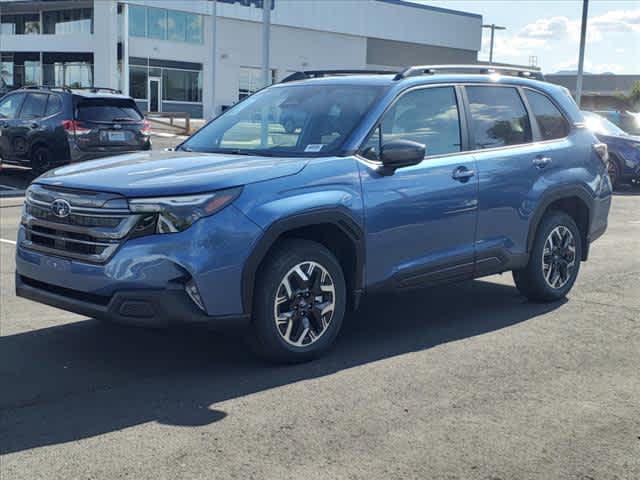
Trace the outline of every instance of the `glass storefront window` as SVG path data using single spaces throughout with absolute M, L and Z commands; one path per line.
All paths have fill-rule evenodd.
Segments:
M 186 35 L 186 41 L 190 43 L 203 43 L 203 18 L 201 15 L 191 14 L 187 14 Z
M 146 7 L 134 5 L 129 5 L 128 9 L 129 13 L 129 35 L 137 37 L 146 37 L 146 26 L 147 22 L 146 15 Z
M 23 85 L 38 85 L 42 82 L 40 78 L 41 74 L 40 61 L 24 61 L 24 80 Z
M 163 100 L 172 101 L 198 102 L 202 102 L 202 89 L 201 72 L 179 70 L 163 69 Z
M 147 99 L 147 82 L 148 76 L 146 67 L 137 67 L 131 66 L 129 74 L 129 93 L 132 98 L 139 99 Z
M 154 8 L 147 8 L 147 36 L 151 38 L 166 40 L 167 36 L 167 10 Z
M 91 8 L 78 8 L 73 9 L 50 11 L 43 11 L 43 30 L 45 34 L 54 34 L 93 33 L 93 13 Z

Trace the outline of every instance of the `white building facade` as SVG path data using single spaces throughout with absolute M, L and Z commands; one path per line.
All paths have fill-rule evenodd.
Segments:
M 135 98 L 143 111 L 188 112 L 195 117 L 209 117 L 263 86 L 262 66 L 262 0 L 0 0 L 0 72 L 4 89 L 30 84 L 109 87 L 119 89 Z M 277 82 L 294 71 L 321 69 L 399 68 L 410 64 L 475 63 L 481 42 L 482 16 L 474 14 L 438 8 L 401 0 L 271 0 L 270 59 L 270 81 Z

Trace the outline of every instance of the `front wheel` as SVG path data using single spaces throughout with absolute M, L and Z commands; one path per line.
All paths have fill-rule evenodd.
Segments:
M 331 347 L 342 325 L 346 303 L 346 286 L 341 266 L 333 254 L 321 244 L 305 240 L 287 240 L 278 245 L 261 267 L 256 279 L 253 315 L 250 333 L 252 346 L 259 355 L 271 361 L 290 363 L 304 362 L 317 357 Z
M 559 211 L 552 211 L 543 218 L 538 228 L 528 263 L 525 268 L 512 272 L 517 287 L 521 293 L 533 301 L 550 302 L 561 299 L 571 290 L 579 272 L 582 250 L 581 234 L 574 220 L 566 213 Z

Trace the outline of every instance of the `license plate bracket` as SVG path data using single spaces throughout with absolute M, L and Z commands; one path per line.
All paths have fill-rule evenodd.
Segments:
M 120 131 L 114 130 L 116 131 L 108 131 L 107 133 L 107 137 L 110 142 L 122 142 L 126 141 L 126 136 L 124 131 Z

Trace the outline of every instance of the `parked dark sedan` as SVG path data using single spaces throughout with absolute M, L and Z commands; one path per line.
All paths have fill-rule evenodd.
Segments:
M 586 126 L 595 133 L 598 138 L 608 146 L 609 158 L 609 174 L 613 187 L 616 188 L 620 183 L 627 182 L 640 182 L 640 136 L 632 136 L 617 126 L 607 119 L 595 113 L 583 111 Z

